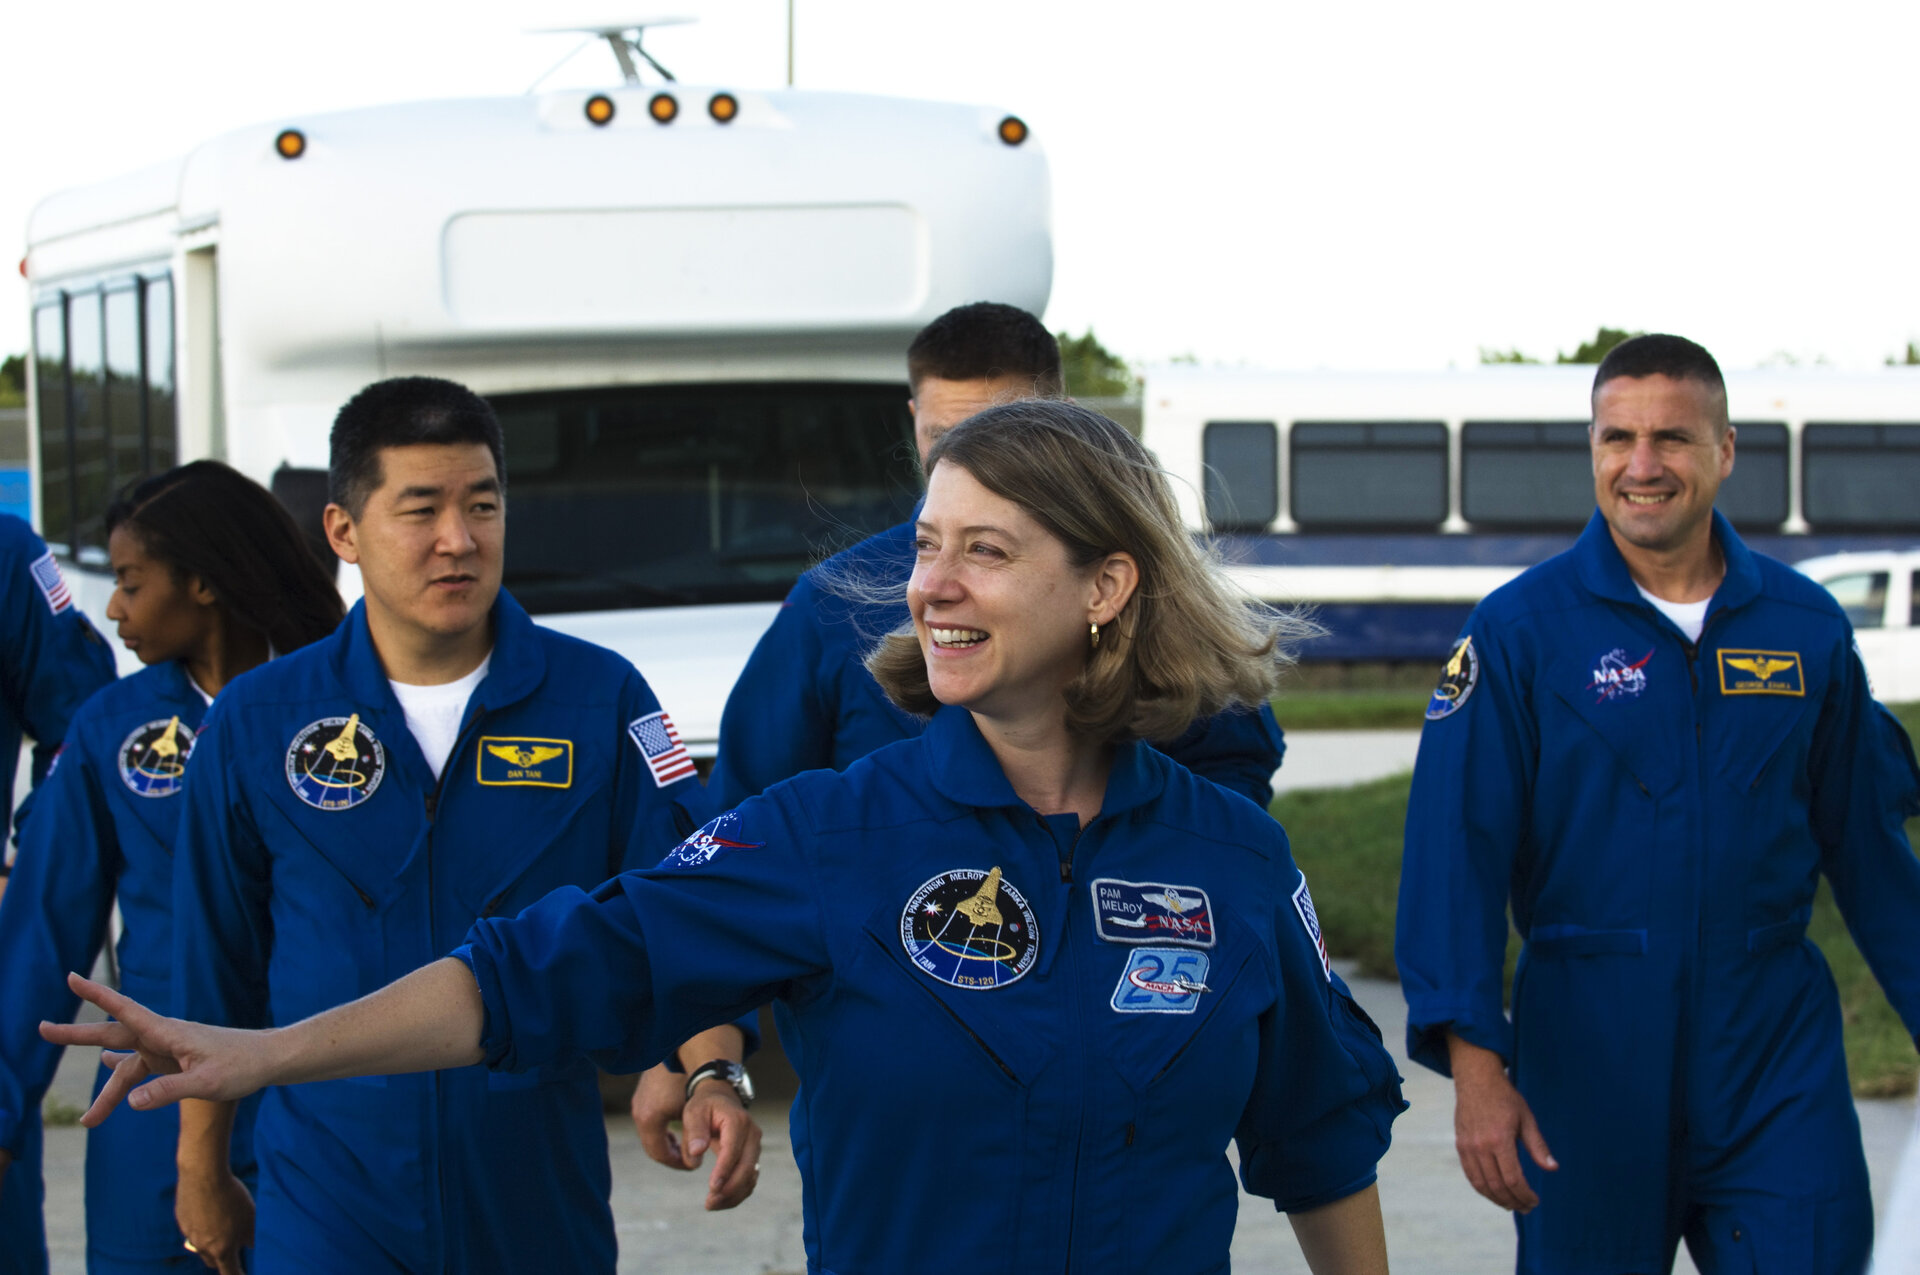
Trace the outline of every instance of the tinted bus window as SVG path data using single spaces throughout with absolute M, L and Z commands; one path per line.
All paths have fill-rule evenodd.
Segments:
M 104 515 L 109 496 L 106 389 L 102 332 L 102 296 L 98 292 L 70 296 L 68 303 L 69 362 L 71 392 L 74 520 L 72 541 L 75 560 L 97 566 L 105 563 Z
M 1462 438 L 1462 511 L 1468 523 L 1492 527 L 1577 527 L 1584 523 L 1594 511 L 1594 487 L 1586 421 L 1569 422 L 1466 422 Z
M 44 538 L 63 553 L 69 544 L 72 518 L 65 353 L 66 344 L 64 306 L 58 301 L 34 309 L 36 359 L 34 367 L 40 465 L 40 516 Z
M 1920 424 L 1809 424 L 1803 432 L 1804 514 L 1815 529 L 1834 528 L 1883 529 L 1920 527 Z
M 170 276 L 162 275 L 145 281 L 143 308 L 145 348 L 146 462 L 148 474 L 160 472 L 176 465 L 178 427 L 176 401 L 173 294 Z
M 1203 497 L 1208 525 L 1217 530 L 1262 530 L 1278 516 L 1278 430 L 1273 422 L 1208 422 L 1202 436 L 1204 474 Z
M 1444 424 L 1404 422 L 1335 423 L 1297 422 L 1289 430 L 1291 515 L 1304 528 L 1437 527 L 1447 515 L 1447 438 Z
M 492 399 L 505 431 L 511 528 L 504 583 L 531 612 L 540 613 L 780 599 L 801 572 L 829 553 L 910 517 L 919 494 L 913 459 L 911 422 L 898 384 L 761 383 L 641 387 L 502 396 Z
M 110 496 L 130 481 L 143 476 L 145 460 L 141 366 L 143 351 L 140 328 L 140 296 L 137 281 L 107 293 L 104 298 L 106 387 L 105 394 L 108 466 L 106 488 Z
M 1787 518 L 1789 497 L 1788 428 L 1781 423 L 1734 422 L 1736 455 L 1734 471 L 1722 484 L 1716 496 L 1716 507 L 1738 528 L 1774 529 Z

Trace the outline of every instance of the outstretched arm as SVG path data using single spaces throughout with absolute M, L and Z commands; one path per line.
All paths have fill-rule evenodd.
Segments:
M 89 1127 L 100 1124 L 124 1096 L 138 1110 L 192 1098 L 233 1101 L 268 1085 L 453 1068 L 480 1062 L 484 1012 L 473 974 L 461 961 L 445 957 L 374 993 L 284 1028 L 254 1031 L 214 1027 L 166 1018 L 103 985 L 73 973 L 68 980 L 73 990 L 116 1020 L 100 1024 L 41 1024 L 42 1036 L 57 1044 L 98 1045 L 124 1053 L 111 1061 L 115 1071 L 81 1121 Z

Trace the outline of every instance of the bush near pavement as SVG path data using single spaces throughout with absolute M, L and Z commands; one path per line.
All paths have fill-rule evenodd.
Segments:
M 1401 853 L 1410 777 L 1402 774 L 1349 788 L 1296 791 L 1276 798 L 1271 810 L 1288 831 L 1295 859 L 1312 884 L 1316 911 L 1332 955 L 1357 961 L 1362 975 L 1394 979 L 1393 942 Z M 1852 942 L 1824 881 L 1820 885 L 1809 933 L 1828 960 L 1839 989 L 1849 1070 L 1855 1093 L 1863 1097 L 1896 1097 L 1914 1093 L 1920 1070 L 1914 1044 Z M 1920 704 L 1891 706 L 1911 735 L 1920 735 Z M 1908 839 L 1920 846 L 1920 818 L 1907 822 Z M 1508 975 L 1519 943 L 1510 935 Z

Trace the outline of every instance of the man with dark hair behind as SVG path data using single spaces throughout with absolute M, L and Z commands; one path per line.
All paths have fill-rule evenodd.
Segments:
M 336 554 L 360 568 L 365 597 L 331 636 L 237 678 L 217 699 L 199 736 L 174 856 L 173 996 L 177 1011 L 239 1027 L 278 1026 L 354 999 L 449 952 L 478 917 L 512 914 L 562 884 L 590 888 L 625 869 L 652 865 L 694 825 L 684 808 L 699 796 L 692 765 L 653 745 L 675 733 L 646 682 L 614 653 L 538 627 L 500 586 L 506 535 L 501 428 L 486 401 L 450 381 L 408 377 L 370 385 L 340 410 L 333 431 L 326 533 Z M 480 1068 L 273 1089 L 262 1102 L 255 1133 L 260 1195 L 254 1241 L 259 1269 L 275 1271 L 614 1271 L 615 1253 L 604 1129 L 594 1068 L 582 1064 L 517 1076 L 489 1075 Z M 224 1198 L 228 1225 L 244 1234 L 248 1203 L 226 1160 L 232 1104 L 188 1103 L 181 1112 L 180 1179 L 202 1201 Z M 706 1085 L 686 1117 L 722 1143 L 710 1205 L 734 1203 L 750 1189 L 759 1135 L 728 1085 Z M 724 1025 L 695 1038 L 737 1057 L 745 1042 L 740 1028 Z
M 1871 1243 L 1872 1209 L 1832 978 L 1806 931 L 1818 877 L 1824 873 L 1857 943 L 1910 1031 L 1920 1030 L 1920 872 L 1902 825 L 1920 810 L 1920 776 L 1902 726 L 1872 699 L 1844 612 L 1821 586 L 1747 548 L 1712 504 L 1735 459 L 1724 380 L 1710 354 L 1691 340 L 1652 334 L 1616 346 L 1594 375 L 1590 440 L 1597 510 L 1576 545 L 1485 598 L 1468 622 L 1429 705 L 1407 818 L 1396 953 L 1409 1005 L 1409 1056 L 1455 1078 L 1457 1151 L 1474 1189 L 1517 1215 L 1520 1271 L 1602 1275 L 1668 1270 L 1683 1237 L 1700 1269 L 1851 1275 L 1864 1267 Z M 1523 943 L 1508 1020 L 1501 997 L 1509 907 Z

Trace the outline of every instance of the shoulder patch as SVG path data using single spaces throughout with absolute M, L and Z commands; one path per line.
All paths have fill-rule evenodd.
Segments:
M 697 773 L 695 764 L 667 713 L 661 710 L 633 720 L 628 726 L 628 733 L 641 752 L 657 786 L 663 788 Z
M 72 604 L 71 596 L 53 552 L 49 550 L 30 565 L 30 572 L 52 613 L 58 614 L 68 609 Z
M 1331 968 L 1330 961 L 1304 872 L 1301 872 L 1298 886 L 1291 897 L 1303 926 L 1317 951 L 1326 977 L 1331 982 Z
M 665 856 L 658 866 L 664 868 L 690 868 L 703 866 L 735 850 L 764 848 L 765 842 L 744 840 L 742 821 L 737 812 L 730 811 L 717 817 L 698 830 Z
M 195 732 L 176 717 L 157 719 L 135 728 L 123 741 L 117 753 L 119 775 L 128 789 L 140 797 L 159 798 L 172 796 L 180 791 L 189 757 L 195 741 Z
M 1480 662 L 1470 635 L 1459 638 L 1453 647 L 1425 712 L 1425 718 L 1430 721 L 1443 719 L 1462 708 L 1476 687 L 1480 671 Z

